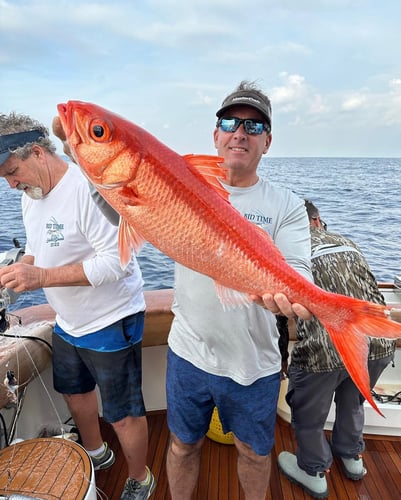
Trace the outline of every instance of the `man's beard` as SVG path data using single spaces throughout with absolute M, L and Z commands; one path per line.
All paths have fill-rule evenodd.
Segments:
M 43 198 L 43 192 L 42 188 L 34 186 L 32 186 L 28 184 L 24 184 L 20 183 L 17 187 L 18 190 L 23 190 L 31 199 L 35 200 L 39 200 Z

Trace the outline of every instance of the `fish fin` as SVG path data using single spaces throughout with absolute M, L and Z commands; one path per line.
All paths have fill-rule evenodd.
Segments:
M 380 415 L 384 416 L 372 399 L 369 376 L 367 367 L 368 351 L 368 344 L 365 337 L 374 337 L 394 339 L 401 338 L 401 324 L 387 318 L 388 309 L 385 305 L 375 304 L 349 297 L 333 294 L 328 294 L 333 296 L 332 306 L 334 306 L 332 314 L 333 320 L 320 320 L 326 329 L 344 364 L 350 376 L 363 396 Z
M 384 416 L 375 403 L 371 395 L 370 380 L 368 369 L 368 354 L 369 350 L 367 337 L 360 333 L 354 331 L 351 333 L 347 332 L 343 332 L 339 335 L 328 329 L 329 335 L 349 374 L 356 386 L 364 397 L 381 416 Z
M 135 254 L 138 254 L 145 241 L 131 225 L 127 221 L 120 217 L 120 220 L 118 234 L 118 246 L 120 258 L 120 261 L 122 269 L 125 269 L 131 259 L 131 250 L 134 249 Z
M 229 309 L 234 308 L 240 306 L 248 306 L 251 302 L 249 295 L 230 288 L 228 288 L 218 282 L 214 282 L 217 295 L 224 309 Z
M 123 203 L 129 206 L 142 206 L 147 204 L 145 198 L 140 196 L 137 191 L 131 184 L 120 188 L 118 193 Z
M 125 205 L 132 206 L 143 206 L 147 204 L 145 197 L 139 195 L 132 183 L 130 185 L 119 187 L 118 184 L 94 184 L 95 188 L 100 192 L 114 189 L 118 188 L 118 194 L 121 200 Z
M 202 176 L 224 199 L 229 200 L 229 194 L 227 190 L 226 191 L 218 179 L 223 180 L 227 178 L 227 169 L 222 166 L 224 163 L 224 158 L 211 155 L 201 155 L 189 154 L 183 156 L 184 160 L 192 167 L 198 171 Z

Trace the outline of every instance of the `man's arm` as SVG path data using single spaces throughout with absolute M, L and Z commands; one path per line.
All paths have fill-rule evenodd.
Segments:
M 49 287 L 72 286 L 89 286 L 90 284 L 84 272 L 82 263 L 66 265 L 52 268 L 44 268 L 33 265 L 33 258 L 29 259 L 30 255 L 22 259 L 22 261 L 5 267 L 0 270 L 0 280 L 1 286 L 11 289 L 18 293 L 35 290 L 40 288 Z

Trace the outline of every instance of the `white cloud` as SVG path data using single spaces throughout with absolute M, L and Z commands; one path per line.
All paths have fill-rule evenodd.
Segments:
M 330 112 L 330 106 L 325 100 L 322 95 L 318 94 L 316 94 L 312 96 L 309 109 L 309 113 L 312 115 L 321 115 L 326 114 Z
M 368 97 L 364 94 L 360 93 L 353 93 L 353 94 L 345 98 L 343 102 L 342 101 L 341 109 L 345 111 L 352 111 L 365 107 L 368 101 Z
M 401 78 L 393 78 L 389 83 L 390 87 L 394 89 L 397 93 L 401 92 Z
M 305 85 L 305 77 L 295 74 L 291 75 L 286 73 L 281 73 L 280 76 L 285 81 L 284 85 L 277 87 L 273 87 L 270 93 L 271 98 L 274 103 L 282 106 L 282 110 L 287 111 L 291 110 L 298 104 L 300 99 L 303 99 L 308 91 Z

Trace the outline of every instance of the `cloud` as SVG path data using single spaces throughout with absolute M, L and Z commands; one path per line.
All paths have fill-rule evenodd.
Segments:
M 362 93 L 353 93 L 353 94 L 345 98 L 341 105 L 341 109 L 345 111 L 352 111 L 357 110 L 363 108 L 367 105 L 368 101 L 368 98 L 366 94 Z
M 313 155 L 354 151 L 358 155 L 384 154 L 384 143 L 390 155 L 401 155 L 400 104 L 401 68 L 398 55 L 401 36 L 398 25 L 401 7 L 396 0 L 388 0 L 385 10 L 374 0 L 307 0 L 300 2 L 285 0 L 248 0 L 245 8 L 242 0 L 145 0 L 141 2 L 93 0 L 72 1 L 28 0 L 20 1 L 0 0 L 0 99 L 2 112 L 15 110 L 28 113 L 49 124 L 58 103 L 70 99 L 80 99 L 98 103 L 142 125 L 173 148 L 183 152 L 213 152 L 211 133 L 214 126 L 215 112 L 224 97 L 243 79 L 255 80 L 272 99 L 276 155 L 296 154 L 297 150 Z M 379 150 L 375 139 L 384 136 Z
M 277 87 L 273 87 L 272 91 L 270 92 L 271 98 L 274 102 L 280 106 L 282 111 L 290 111 L 296 106 L 300 99 L 303 99 L 308 92 L 308 90 L 305 84 L 305 79 L 302 75 L 294 74 L 280 73 L 280 77 L 286 81 L 284 85 Z

